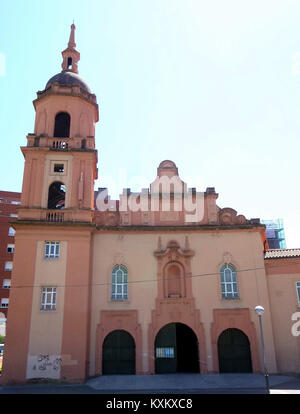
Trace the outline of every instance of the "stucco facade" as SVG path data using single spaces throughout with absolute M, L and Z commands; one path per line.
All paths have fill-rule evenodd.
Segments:
M 212 187 L 202 192 L 188 186 L 180 178 L 176 164 L 168 159 L 160 163 L 153 183 L 139 193 L 125 189 L 119 200 L 110 200 L 103 188 L 94 193 L 94 181 L 97 177 L 97 155 L 94 133 L 99 116 L 96 98 L 77 74 L 79 55 L 75 48 L 75 26 L 72 24 L 69 46 L 63 53 L 63 71 L 50 80 L 34 102 L 36 112 L 35 133 L 27 135 L 27 146 L 22 147 L 25 163 L 21 202 L 18 219 L 12 223 L 16 231 L 15 252 L 2 379 L 3 383 L 21 383 L 34 379 L 51 379 L 61 381 L 83 381 L 89 377 L 112 373 L 153 374 L 163 372 L 196 372 L 201 373 L 236 372 L 262 372 L 263 366 L 258 318 L 254 310 L 258 304 L 264 307 L 263 323 L 267 368 L 270 373 L 300 373 L 300 345 L 296 323 L 300 297 L 297 288 L 300 277 L 300 252 L 272 256 L 266 241 L 265 228 L 258 219 L 248 219 L 231 208 L 220 208 L 217 204 L 218 195 Z

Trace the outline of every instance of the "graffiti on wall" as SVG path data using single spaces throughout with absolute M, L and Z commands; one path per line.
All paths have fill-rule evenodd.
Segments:
M 48 368 L 52 369 L 51 368 L 56 371 L 60 369 L 60 364 L 61 366 L 62 359 L 58 357 L 52 360 L 51 360 L 49 355 L 39 355 L 37 359 L 37 365 L 33 367 L 33 371 L 34 370 L 36 369 L 40 371 L 44 371 L 47 370 Z
M 62 358 L 58 355 L 41 354 L 34 356 L 28 355 L 27 374 L 27 379 L 40 378 L 60 379 L 60 371 L 62 362 Z

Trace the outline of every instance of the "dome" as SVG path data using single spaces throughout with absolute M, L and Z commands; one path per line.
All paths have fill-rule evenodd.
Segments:
M 175 163 L 173 161 L 169 160 L 165 160 L 161 162 L 158 168 L 161 169 L 177 168 Z
M 168 177 L 178 176 L 178 169 L 176 165 L 173 161 L 169 160 L 163 160 L 159 165 L 159 166 L 157 170 L 157 174 L 159 177 L 164 176 L 170 176 Z
M 48 89 L 53 83 L 57 83 L 61 85 L 62 86 L 74 86 L 72 85 L 80 86 L 82 89 L 91 94 L 92 93 L 89 87 L 85 81 L 75 73 L 71 72 L 61 72 L 52 77 L 47 83 L 45 89 Z

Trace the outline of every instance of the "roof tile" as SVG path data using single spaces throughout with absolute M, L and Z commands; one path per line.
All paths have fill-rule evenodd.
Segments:
M 296 257 L 300 257 L 300 248 L 297 248 L 293 249 L 271 249 L 265 252 L 265 259 L 272 259 L 285 258 Z

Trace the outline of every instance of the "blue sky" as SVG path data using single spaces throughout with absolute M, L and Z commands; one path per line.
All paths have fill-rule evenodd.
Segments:
M 96 145 L 99 152 L 99 179 L 95 186 L 110 187 L 115 198 L 125 186 L 137 191 L 155 179 L 157 165 L 164 159 L 171 159 L 177 164 L 181 178 L 191 186 L 203 191 L 208 187 L 215 187 L 219 195 L 218 206 L 231 207 L 248 218 L 284 218 L 287 247 L 300 247 L 300 162 L 300 2 L 288 0 L 243 0 L 108 0 L 64 1 L 17 0 L 6 2 L 0 0 L 0 136 L 1 142 L 0 189 L 10 191 L 21 191 L 23 168 L 23 157 L 18 147 L 26 144 L 26 134 L 34 130 L 34 109 L 32 103 L 37 91 L 43 89 L 48 79 L 61 70 L 61 52 L 67 45 L 71 22 L 75 19 L 77 48 L 81 54 L 79 72 L 97 96 L 101 117 L 96 130 Z

